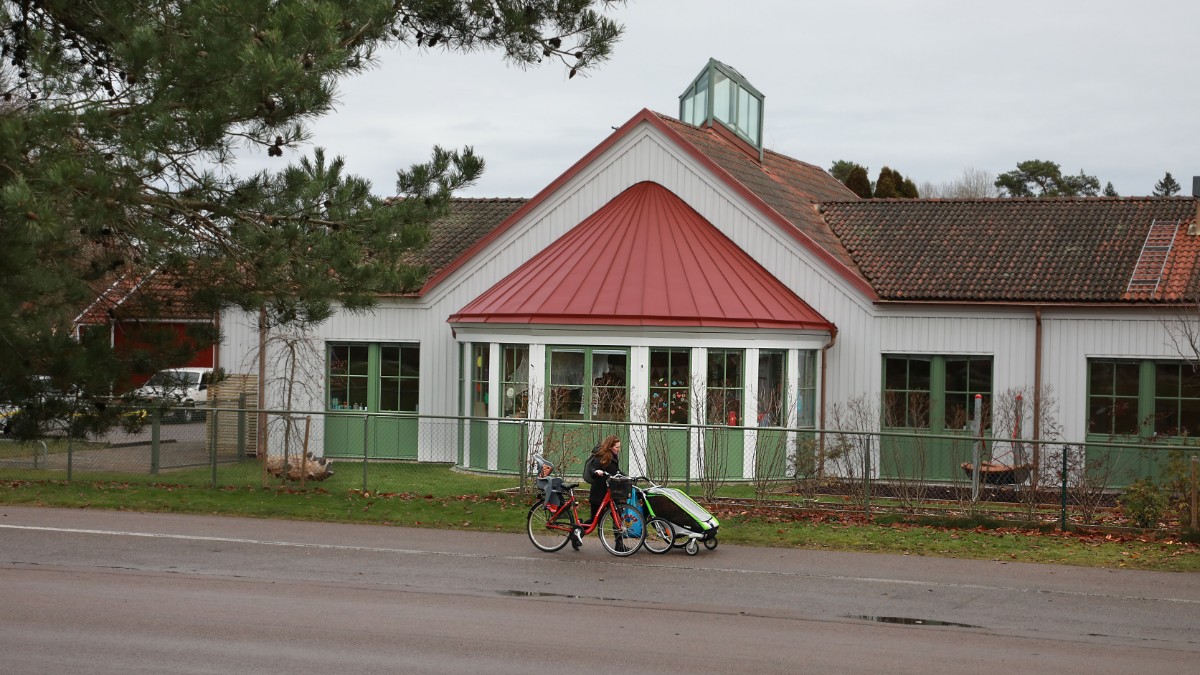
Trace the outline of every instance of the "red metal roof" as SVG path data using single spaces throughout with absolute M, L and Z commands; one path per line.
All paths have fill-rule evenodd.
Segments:
M 629 188 L 451 317 L 450 323 L 679 326 L 798 329 L 832 331 L 833 326 L 682 200 L 659 184 L 644 181 Z

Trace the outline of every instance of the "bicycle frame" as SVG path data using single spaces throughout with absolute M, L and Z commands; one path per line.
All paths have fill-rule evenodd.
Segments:
M 590 524 L 586 524 L 579 520 L 577 511 L 579 502 L 572 491 L 561 506 L 551 511 L 552 520 L 545 526 L 549 529 L 568 531 L 578 528 L 583 536 L 591 534 L 600 525 L 602 516 L 612 517 L 614 525 L 619 526 L 621 521 L 616 504 L 612 499 L 610 491 L 606 491 L 604 499 L 597 510 L 597 515 Z M 559 518 L 565 513 L 571 516 L 570 522 L 559 522 Z M 546 508 L 554 509 L 547 504 Z

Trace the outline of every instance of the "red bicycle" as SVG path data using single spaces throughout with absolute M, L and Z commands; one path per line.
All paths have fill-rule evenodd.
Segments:
M 573 492 L 579 483 L 564 483 L 550 476 L 553 466 L 538 454 L 533 457 L 537 469 L 539 497 L 531 507 L 527 517 L 527 533 L 533 545 L 541 551 L 554 552 L 561 550 L 569 543 L 573 534 L 581 539 L 599 528 L 601 543 L 608 552 L 617 556 L 630 556 L 643 545 L 645 534 L 642 516 L 636 507 L 626 502 L 635 479 L 621 474 L 613 474 L 606 477 L 608 490 L 595 518 L 591 523 L 580 522 L 578 515 L 578 503 Z

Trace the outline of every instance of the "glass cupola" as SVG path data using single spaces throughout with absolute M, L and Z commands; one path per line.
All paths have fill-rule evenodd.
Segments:
M 757 90 L 735 69 L 714 59 L 710 59 L 707 65 L 680 97 L 680 120 L 696 126 L 706 126 L 716 121 L 758 150 L 761 159 L 762 149 L 763 95 Z

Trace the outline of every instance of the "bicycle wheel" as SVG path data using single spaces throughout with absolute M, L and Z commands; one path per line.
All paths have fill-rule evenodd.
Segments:
M 599 528 L 601 543 L 609 553 L 619 556 L 628 556 L 634 553 L 642 546 L 645 534 L 642 518 L 637 508 L 628 504 L 622 504 L 617 509 L 619 523 L 614 523 L 614 518 L 611 511 L 602 514 L 602 520 Z
M 567 546 L 572 528 L 570 524 L 569 509 L 564 509 L 556 517 L 552 517 L 543 500 L 538 499 L 530 508 L 527 518 L 527 533 L 534 546 L 543 552 L 555 552 Z
M 643 546 L 653 554 L 664 554 L 671 550 L 674 538 L 674 529 L 671 523 L 659 517 L 650 519 L 645 528 L 645 535 Z

